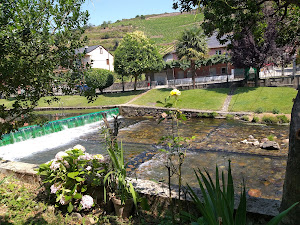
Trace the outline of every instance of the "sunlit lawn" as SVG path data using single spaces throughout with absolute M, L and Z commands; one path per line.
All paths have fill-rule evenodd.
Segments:
M 216 111 L 221 109 L 226 98 L 228 93 L 229 89 L 225 88 L 216 88 L 214 89 L 206 89 L 184 90 L 181 91 L 181 96 L 179 97 L 180 101 L 178 103 L 177 107 L 182 108 L 198 109 L 207 110 L 214 110 Z M 150 91 L 146 94 L 136 100 L 132 104 L 142 105 L 149 106 L 161 106 L 163 105 L 155 102 L 160 101 L 164 102 L 164 99 L 168 97 L 171 89 L 155 89 Z
M 115 105 L 122 104 L 127 102 L 138 95 L 141 94 L 141 91 L 137 91 L 135 92 L 131 92 L 119 93 L 109 94 L 99 95 L 97 99 L 94 102 L 88 103 L 88 100 L 83 96 L 73 95 L 75 96 L 57 96 L 60 100 L 57 102 L 53 102 L 49 105 L 45 100 L 50 99 L 50 97 L 43 98 L 39 101 L 38 106 L 39 107 L 83 107 L 96 106 Z M 10 106 L 13 104 L 13 100 L 10 101 L 1 99 L 0 104 L 4 104 L 8 106 Z
M 297 95 L 297 90 L 287 87 L 265 87 L 251 88 L 243 87 L 239 88 L 235 91 L 235 95 L 232 98 L 229 108 L 230 111 L 250 111 L 255 112 L 258 108 L 262 108 L 264 112 L 272 112 L 273 109 L 278 109 L 280 113 L 284 113 L 288 114 L 291 113 L 291 108 L 292 110 L 293 103 L 292 99 Z

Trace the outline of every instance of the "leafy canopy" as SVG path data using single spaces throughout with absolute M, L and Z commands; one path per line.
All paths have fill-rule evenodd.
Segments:
M 29 114 L 37 104 L 37 102 L 42 96 L 53 95 L 53 89 L 61 80 L 59 73 L 53 73 L 59 66 L 77 71 L 78 67 L 71 62 L 76 62 L 75 57 L 80 57 L 79 55 L 75 56 L 74 50 L 82 46 L 86 42 L 85 38 L 81 39 L 86 24 L 88 19 L 88 12 L 81 12 L 81 6 L 84 0 L 3 0 L 0 4 L 0 94 L 5 98 L 10 100 L 12 96 L 14 101 L 12 108 L 8 108 L 4 105 L 0 105 L 0 134 L 11 131 L 24 124 L 25 120 L 29 120 Z
M 90 87 L 95 94 L 95 89 L 97 89 L 98 88 L 101 92 L 102 93 L 104 89 L 111 86 L 114 82 L 114 73 L 110 71 L 105 69 L 94 68 L 87 71 L 85 77 L 85 81 L 88 87 Z
M 126 34 L 121 42 L 115 52 L 114 64 L 114 68 L 117 73 L 127 76 L 132 75 L 136 76 L 143 73 L 151 71 L 159 71 L 163 67 L 162 56 L 158 52 L 156 47 L 151 40 L 146 37 L 143 32 L 139 31 L 134 31 L 136 32 Z
M 197 60 L 204 59 L 206 56 L 208 50 L 207 45 L 207 41 L 202 29 L 194 27 L 195 28 L 185 30 L 180 37 L 176 45 L 176 52 L 179 58 L 182 59 L 193 60 Z

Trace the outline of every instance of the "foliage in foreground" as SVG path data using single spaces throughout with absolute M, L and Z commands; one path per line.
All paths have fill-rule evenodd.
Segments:
M 224 225 L 241 225 L 246 224 L 246 205 L 247 201 L 245 187 L 244 183 L 241 190 L 240 201 L 237 209 L 235 211 L 234 205 L 235 195 L 234 191 L 233 180 L 231 170 L 231 164 L 229 159 L 228 171 L 226 180 L 223 170 L 220 177 L 218 168 L 216 165 L 216 174 L 215 181 L 213 181 L 209 173 L 205 170 L 205 174 L 199 169 L 194 171 L 203 197 L 203 201 L 199 198 L 195 191 L 188 185 L 189 193 L 193 201 L 197 207 L 202 216 L 198 218 L 194 218 L 195 222 L 191 223 L 194 225 L 219 225 L 220 223 Z M 299 203 L 297 202 L 290 207 L 286 210 L 282 212 L 266 224 L 268 225 L 274 225 L 278 224 L 285 215 L 294 207 Z
M 85 150 L 83 146 L 76 145 L 73 149 L 66 150 L 65 152 L 59 152 L 56 154 L 55 159 L 45 164 L 40 165 L 38 173 L 42 178 L 47 192 L 49 194 L 55 195 L 56 207 L 63 206 L 61 207 L 67 206 L 68 213 L 74 210 L 78 211 L 91 208 L 95 203 L 97 199 L 90 196 L 96 193 L 94 193 L 96 187 L 103 186 L 103 178 L 106 173 L 108 165 L 103 156 L 99 154 L 94 156 L 84 152 Z

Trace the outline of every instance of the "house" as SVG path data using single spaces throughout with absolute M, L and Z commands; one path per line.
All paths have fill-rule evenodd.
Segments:
M 150 73 L 146 74 L 149 81 L 156 81 L 158 85 L 164 85 L 168 84 L 168 81 L 173 80 L 179 79 L 192 78 L 191 69 L 184 70 L 177 68 L 173 68 L 171 69 L 166 69 L 157 73 Z M 223 75 L 224 77 L 235 73 L 239 71 L 238 70 L 234 72 L 234 67 L 229 63 L 221 63 L 213 65 L 206 66 L 202 66 L 196 70 L 196 80 L 202 77 L 206 77 L 219 76 Z M 228 55 L 227 47 L 228 43 L 222 44 L 217 40 L 216 35 L 214 35 L 207 39 L 208 52 L 209 56 L 218 55 Z M 175 49 L 163 56 L 163 61 L 167 62 L 175 60 L 178 60 Z M 243 75 L 243 70 L 239 72 Z
M 76 49 L 75 52 L 76 54 L 81 53 L 85 54 L 82 60 L 82 64 L 85 65 L 88 63 L 90 66 L 91 64 L 91 68 L 99 68 L 106 69 L 112 71 L 114 71 L 113 62 L 114 64 L 114 59 L 113 57 L 103 46 L 99 45 L 95 45 L 93 46 L 86 46 L 82 48 Z

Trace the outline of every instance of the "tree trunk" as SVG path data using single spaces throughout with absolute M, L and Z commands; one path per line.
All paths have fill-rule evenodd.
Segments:
M 255 87 L 258 87 L 259 75 L 260 68 L 256 68 L 255 75 Z
M 193 85 L 193 89 L 195 89 L 195 78 L 196 74 L 195 65 L 195 61 L 193 60 L 191 60 L 191 69 L 192 77 Z
M 124 75 L 122 75 L 122 92 L 126 91 L 125 90 L 124 79 Z
M 285 179 L 283 189 L 282 204 L 281 202 L 280 212 L 286 209 L 296 202 L 300 202 L 300 95 L 299 90 L 293 106 L 291 117 L 290 129 L 289 140 L 289 150 L 286 171 Z M 280 224 L 291 225 L 299 224 L 300 218 L 300 206 L 299 204 L 289 212 L 286 217 L 285 216 Z
M 134 91 L 136 91 L 137 85 L 137 79 L 138 75 L 134 75 L 134 80 L 135 78 L 134 83 Z

